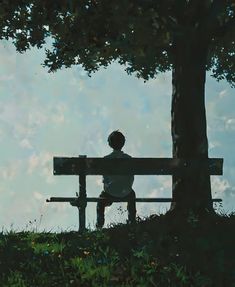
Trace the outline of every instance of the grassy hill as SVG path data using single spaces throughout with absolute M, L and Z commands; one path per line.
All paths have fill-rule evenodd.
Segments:
M 235 287 L 235 214 L 221 215 L 199 219 L 192 214 L 184 218 L 162 215 L 156 215 L 140 220 L 134 225 L 119 224 L 106 229 L 94 231 L 87 231 L 82 234 L 75 232 L 52 233 L 20 232 L 0 233 L 0 286 L 22 287 L 27 286 L 64 286 L 100 287 L 105 286 L 109 287 L 116 286 L 141 286 L 178 287 L 182 286 L 203 287 Z

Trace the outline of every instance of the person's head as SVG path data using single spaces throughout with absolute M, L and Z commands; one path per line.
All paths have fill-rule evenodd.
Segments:
M 114 131 L 109 135 L 108 140 L 109 146 L 115 150 L 121 150 L 125 143 L 125 138 L 123 134 L 120 131 L 116 130 L 118 131 Z

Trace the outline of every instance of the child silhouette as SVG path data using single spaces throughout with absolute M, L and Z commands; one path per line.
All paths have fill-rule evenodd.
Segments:
M 129 223 L 134 223 L 136 219 L 136 212 L 135 193 L 132 187 L 134 180 L 134 175 L 104 175 L 103 178 L 104 189 L 100 195 L 101 200 L 98 201 L 97 206 L 97 219 L 96 228 L 102 228 L 104 224 L 105 220 L 104 215 L 105 207 L 112 205 L 114 199 L 123 199 L 127 200 L 128 220 Z M 108 138 L 109 147 L 113 148 L 113 152 L 103 158 L 131 158 L 131 156 L 125 153 L 121 150 L 125 143 L 125 136 L 118 130 L 111 133 Z

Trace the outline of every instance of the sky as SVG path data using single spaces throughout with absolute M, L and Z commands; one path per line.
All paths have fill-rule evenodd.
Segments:
M 126 74 L 124 67 L 114 63 L 106 69 L 101 69 L 89 78 L 80 65 L 51 74 L 41 65 L 45 57 L 44 49 L 32 49 L 23 54 L 17 53 L 13 45 L 5 40 L 0 40 L 0 203 L 0 226 L 3 231 L 13 230 L 17 231 L 24 230 L 50 231 L 54 232 L 78 230 L 78 211 L 68 203 L 46 203 L 46 199 L 52 196 L 74 196 L 79 189 L 77 176 L 53 176 L 53 156 L 66 156 L 71 157 L 82 155 L 93 157 L 101 157 L 111 152 L 107 144 L 107 137 L 114 130 L 119 129 L 126 136 L 125 152 L 135 157 L 171 157 L 172 147 L 170 125 L 171 97 L 171 72 L 160 74 L 154 79 L 146 82 Z M 206 86 L 207 131 L 209 144 L 209 157 L 224 158 L 223 176 L 211 176 L 212 194 L 213 198 L 223 198 L 223 206 L 215 206 L 218 212 L 226 213 L 235 212 L 235 156 L 234 152 L 235 142 L 235 92 L 226 81 L 217 82 L 208 72 Z M 133 187 L 138 197 L 171 197 L 171 176 L 136 176 Z M 106 209 L 106 220 L 105 227 L 121 222 L 125 222 L 127 218 L 126 203 L 115 203 Z M 169 207 L 169 203 L 137 203 L 137 216 L 144 217 L 156 213 L 165 213 Z M 102 190 L 102 176 L 87 176 L 87 196 L 98 196 Z M 86 210 L 87 226 L 93 230 L 96 220 L 96 203 L 89 203 Z

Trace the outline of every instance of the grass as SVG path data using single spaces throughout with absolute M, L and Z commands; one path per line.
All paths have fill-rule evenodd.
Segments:
M 157 215 L 139 220 L 136 225 L 124 224 L 118 224 L 106 229 L 94 231 L 87 231 L 82 234 L 75 232 L 69 232 L 53 233 L 49 232 L 39 233 L 29 231 L 0 233 L 0 286 L 23 287 L 28 286 L 33 287 L 40 286 L 70 286 L 95 287 L 130 286 L 139 287 L 143 286 L 176 287 L 184 286 L 201 287 L 235 287 L 235 214 L 226 215 L 219 215 L 200 219 L 192 214 L 184 218 L 162 215 Z

